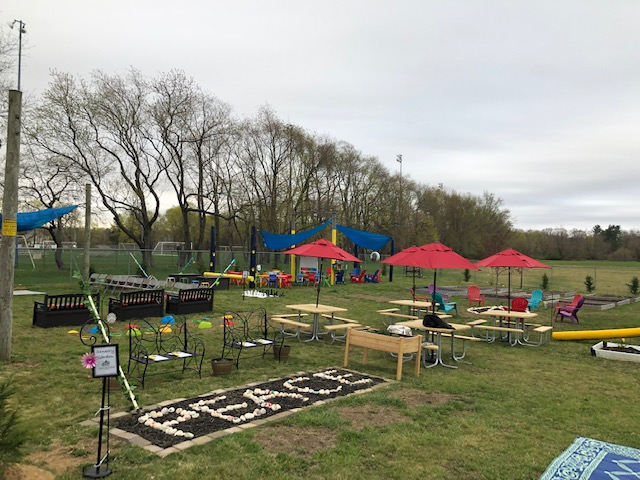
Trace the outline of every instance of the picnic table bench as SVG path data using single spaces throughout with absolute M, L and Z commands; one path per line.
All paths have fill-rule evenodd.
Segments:
M 154 366 L 181 363 L 181 371 L 191 370 L 196 372 L 200 378 L 205 351 L 205 346 L 203 340 L 192 335 L 188 330 L 185 317 L 174 318 L 167 317 L 175 323 L 157 323 L 142 319 L 132 328 L 128 330 L 129 344 L 129 356 L 127 370 L 140 384 L 144 388 L 147 375 L 165 374 L 170 373 L 170 369 L 154 367 L 155 372 L 148 374 L 148 368 Z
M 115 314 L 118 320 L 125 320 L 133 318 L 158 317 L 162 317 L 164 313 L 164 290 L 139 290 L 130 292 L 121 292 L 118 298 L 109 297 L 108 312 Z
M 80 326 L 93 318 L 93 315 L 85 303 L 85 295 L 81 293 L 69 293 L 67 294 L 45 295 L 43 302 L 34 302 L 33 315 L 32 322 L 33 326 L 37 326 L 45 328 L 61 326 Z M 100 306 L 100 294 L 93 295 L 96 306 Z

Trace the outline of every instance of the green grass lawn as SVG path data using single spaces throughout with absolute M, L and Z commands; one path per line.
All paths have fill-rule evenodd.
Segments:
M 466 358 L 457 370 L 438 367 L 422 371 L 419 379 L 412 376 L 411 364 L 405 365 L 402 381 L 367 394 L 342 399 L 301 411 L 284 419 L 250 429 L 162 458 L 119 440 L 111 441 L 112 478 L 127 479 L 225 478 L 386 479 L 538 479 L 549 463 L 579 435 L 640 448 L 640 419 L 632 413 L 640 372 L 638 364 L 604 360 L 591 356 L 590 347 L 595 341 L 567 342 L 553 341 L 535 349 L 477 342 L 468 345 Z M 22 463 L 52 472 L 52 478 L 80 478 L 83 465 L 93 464 L 97 450 L 97 428 L 78 425 L 93 416 L 100 405 L 100 381 L 88 379 L 79 357 L 89 349 L 65 328 L 45 329 L 31 327 L 33 302 L 41 296 L 15 296 L 12 363 L 0 365 L 0 378 L 12 378 L 18 393 L 11 399 L 28 434 Z M 289 341 L 293 348 L 288 363 L 279 363 L 272 358 L 246 360 L 227 377 L 214 377 L 208 364 L 204 366 L 202 380 L 192 373 L 149 377 L 147 388 L 134 391 L 141 406 L 287 375 L 342 365 L 343 343 Z M 393 283 L 336 286 L 322 289 L 321 303 L 348 308 L 348 317 L 382 329 L 382 318 L 374 311 L 389 307 L 388 300 L 406 298 L 413 279 L 397 273 Z M 243 299 L 240 288 L 216 292 L 214 313 L 190 316 L 193 320 L 211 316 L 215 328 L 195 331 L 205 341 L 208 359 L 221 356 L 223 332 L 216 321 L 223 312 L 264 306 L 269 314 L 286 313 L 285 304 L 314 302 L 314 288 L 298 287 L 285 291 L 285 297 L 262 299 Z M 616 265 L 559 266 L 552 271 L 557 291 L 580 291 L 584 276 L 597 267 L 598 281 L 611 286 L 607 292 L 623 295 L 635 269 L 618 270 Z M 582 310 L 580 325 L 555 324 L 557 330 L 640 327 L 640 302 L 604 311 Z M 382 352 L 370 352 L 368 364 L 363 367 L 358 349 L 353 351 L 349 367 L 373 375 L 395 379 L 395 360 Z M 32 275 L 15 279 L 21 287 L 52 293 L 79 291 L 75 283 L 64 275 L 60 278 Z M 438 284 L 463 286 L 461 271 L 442 271 Z M 111 396 L 112 411 L 127 411 L 132 405 L 119 391 Z M 537 288 L 543 271 L 524 272 L 523 289 Z M 454 321 L 462 323 L 478 318 L 465 310 L 466 298 L 458 297 L 460 315 Z M 480 272 L 471 280 L 483 288 L 494 286 L 488 273 Z M 120 359 L 126 370 L 127 346 L 125 337 L 113 337 L 120 345 Z M 551 311 L 541 309 L 538 323 L 551 324 Z M 288 449 L 280 451 L 278 435 L 289 435 Z M 429 274 L 415 282 L 421 287 L 433 281 Z M 123 333 L 123 325 L 115 324 L 114 333 Z M 640 338 L 626 341 L 640 344 Z

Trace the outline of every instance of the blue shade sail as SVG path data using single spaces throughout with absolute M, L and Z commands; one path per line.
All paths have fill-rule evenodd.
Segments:
M 374 233 L 355 229 L 337 224 L 336 229 L 348 238 L 355 244 L 362 248 L 376 251 L 382 249 L 392 238 L 391 236 Z
M 17 232 L 25 232 L 39 228 L 46 224 L 67 214 L 76 208 L 77 208 L 77 205 L 70 205 L 70 206 L 55 208 L 50 208 L 32 212 L 27 212 L 17 213 Z M 2 214 L 0 214 L 0 223 L 2 220 Z

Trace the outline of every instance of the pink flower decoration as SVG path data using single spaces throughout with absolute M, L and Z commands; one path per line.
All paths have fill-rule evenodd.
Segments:
M 83 367 L 87 369 L 91 369 L 95 367 L 97 362 L 97 360 L 94 354 L 90 353 L 85 353 L 82 357 L 82 363 Z

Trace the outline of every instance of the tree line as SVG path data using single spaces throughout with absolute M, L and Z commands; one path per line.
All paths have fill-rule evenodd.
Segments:
M 151 251 L 158 241 L 184 242 L 195 250 L 208 250 L 210 226 L 216 227 L 219 245 L 249 245 L 251 227 L 278 233 L 304 230 L 334 216 L 341 225 L 394 236 L 396 250 L 439 240 L 468 258 L 480 259 L 508 246 L 539 258 L 640 260 L 638 232 L 622 232 L 619 226 L 595 227 L 591 232 L 554 229 L 539 231 L 514 230 L 509 210 L 490 191 L 477 196 L 419 182 L 390 171 L 374 156 L 364 154 L 348 142 L 312 132 L 281 119 L 269 105 L 261 106 L 255 114 L 244 119 L 234 115 L 232 107 L 205 90 L 180 71 L 169 71 L 151 79 L 132 69 L 122 76 L 96 71 L 87 79 L 55 71 L 45 92 L 23 108 L 20 197 L 23 209 L 37 209 L 73 203 L 84 204 L 85 183 L 92 184 L 95 217 L 107 221 L 106 241 L 133 242 L 144 252 L 143 263 L 152 265 Z M 82 219 L 79 213 L 46 226 L 58 246 L 65 240 L 64 227 Z

